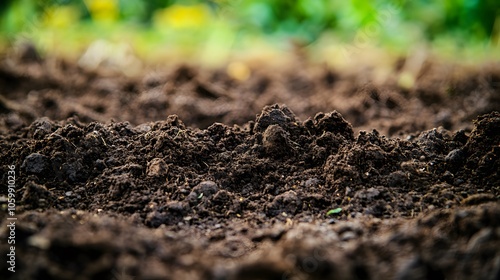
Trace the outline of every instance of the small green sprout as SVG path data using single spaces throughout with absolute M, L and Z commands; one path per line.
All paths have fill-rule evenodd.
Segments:
M 200 193 L 198 197 L 196 198 L 201 199 L 203 197 L 203 193 Z
M 331 215 L 340 213 L 342 210 L 343 209 L 339 207 L 339 208 L 332 209 L 327 212 L 326 215 L 329 216 Z

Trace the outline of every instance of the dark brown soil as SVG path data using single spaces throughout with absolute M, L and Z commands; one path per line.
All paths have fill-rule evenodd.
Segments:
M 354 75 L 320 66 L 299 64 L 281 71 L 256 69 L 249 80 L 240 82 L 230 79 L 223 70 L 210 70 L 186 65 L 145 73 L 141 78 L 128 78 L 102 69 L 92 73 L 62 60 L 5 56 L 0 64 L 0 157 L 2 165 L 0 252 L 5 257 L 9 252 L 7 173 L 11 164 L 16 166 L 16 273 L 11 273 L 7 261 L 0 262 L 0 279 L 408 279 L 500 279 L 500 65 L 493 63 L 472 67 L 427 61 L 410 90 L 399 87 L 395 78 L 379 84 L 371 82 L 373 71 L 361 70 Z M 394 65 L 394 76 L 398 76 L 400 66 Z

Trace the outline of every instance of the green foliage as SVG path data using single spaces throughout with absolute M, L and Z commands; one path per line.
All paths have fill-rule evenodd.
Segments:
M 325 31 L 335 27 L 337 18 L 335 10 L 330 7 L 329 1 L 321 0 L 303 0 L 293 1 L 273 0 L 269 1 L 259 0 L 243 0 L 238 2 L 237 6 L 231 9 L 233 19 L 238 25 L 240 29 L 256 32 L 262 32 L 266 34 L 274 34 L 299 37 L 309 41 L 315 40 Z
M 37 6 L 35 1 L 29 0 L 20 0 L 18 1 L 7 1 L 1 5 L 0 16 L 1 16 L 0 21 L 1 30 L 5 33 L 23 32 L 25 28 L 29 26 L 28 24 L 36 18 L 37 10 Z
M 500 21 L 500 1 L 494 0 L 450 0 L 440 1 L 423 0 L 419 1 L 406 1 L 402 15 L 404 21 L 419 23 L 428 39 L 433 39 L 444 34 L 451 34 L 460 35 L 465 40 L 477 39 L 481 40 L 490 38 L 494 30 L 495 20 Z
M 281 0 L 135 0 L 109 0 L 116 1 L 118 9 L 116 19 L 120 22 L 133 22 L 152 27 L 155 13 L 160 10 L 175 4 L 204 4 L 211 10 L 218 20 L 224 22 L 236 32 L 299 38 L 308 43 L 316 40 L 326 33 L 334 33 L 345 39 L 353 39 L 356 34 L 363 31 L 373 31 L 370 36 L 387 40 L 398 37 L 415 38 L 434 40 L 442 36 L 453 37 L 460 41 L 466 42 L 472 40 L 479 41 L 500 35 L 500 0 L 445 0 L 441 1 L 423 0 L 408 1 L 404 0 L 378 0 L 372 1 L 354 0 L 346 1 L 324 0 L 299 0 L 295 1 Z M 27 25 L 40 19 L 48 8 L 70 5 L 79 11 L 79 22 L 96 21 L 88 7 L 89 0 L 2 0 L 0 4 L 0 33 L 5 35 L 19 33 L 25 31 Z

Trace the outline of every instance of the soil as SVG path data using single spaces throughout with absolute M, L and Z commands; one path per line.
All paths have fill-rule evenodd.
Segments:
M 187 64 L 147 71 L 138 77 L 128 77 L 104 68 L 90 72 L 71 62 L 29 53 L 3 56 L 0 63 L 0 157 L 2 165 L 0 252 L 3 257 L 10 253 L 8 219 L 8 172 L 13 164 L 15 173 L 15 273 L 9 272 L 9 262 L 0 261 L 0 279 L 416 279 L 500 279 L 500 63 L 466 66 L 427 59 L 411 89 L 400 86 L 397 79 L 406 60 L 402 58 L 394 65 L 391 76 L 382 82 L 373 82 L 375 70 L 344 71 L 298 61 L 290 67 L 277 69 L 255 68 L 247 81 L 234 80 L 222 69 L 208 69 Z

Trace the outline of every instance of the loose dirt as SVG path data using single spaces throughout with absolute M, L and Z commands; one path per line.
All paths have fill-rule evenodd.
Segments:
M 379 83 L 370 82 L 374 72 L 365 69 L 354 75 L 322 66 L 301 64 L 279 71 L 256 69 L 247 81 L 232 80 L 222 69 L 211 70 L 187 65 L 146 72 L 140 77 L 127 77 L 107 70 L 87 71 L 70 62 L 24 54 L 20 57 L 6 56 L 0 62 L 0 155 L 2 166 L 0 253 L 5 257 L 10 252 L 7 185 L 9 165 L 15 165 L 16 179 L 15 274 L 7 270 L 9 263 L 0 261 L 1 279 L 431 279 L 500 279 L 500 112 L 500 65 L 494 63 L 471 67 L 427 60 L 412 88 L 404 88 L 393 77 Z M 394 77 L 401 73 L 403 59 L 393 66 Z

